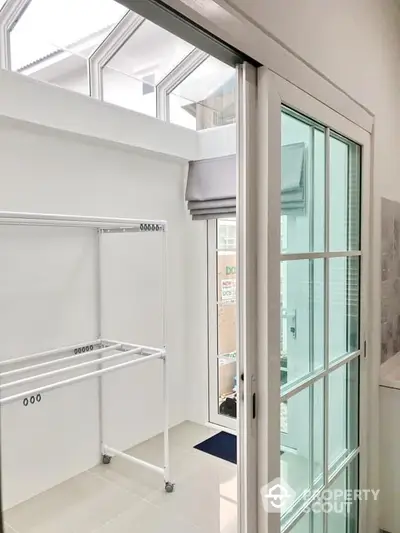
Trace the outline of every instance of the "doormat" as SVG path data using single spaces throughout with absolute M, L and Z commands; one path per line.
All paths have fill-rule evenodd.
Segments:
M 217 434 L 194 446 L 194 448 L 214 456 L 237 465 L 237 437 L 234 435 L 223 431 Z M 280 455 L 284 454 L 281 450 Z
M 234 435 L 223 431 L 194 446 L 194 448 L 234 464 L 237 464 L 237 437 Z

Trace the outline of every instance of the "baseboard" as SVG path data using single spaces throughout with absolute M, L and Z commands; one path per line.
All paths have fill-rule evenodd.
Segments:
M 237 433 L 235 430 L 209 422 L 206 422 L 206 427 L 210 427 L 209 428 L 221 431 L 225 431 L 227 433 L 234 434 L 232 435 L 237 435 Z

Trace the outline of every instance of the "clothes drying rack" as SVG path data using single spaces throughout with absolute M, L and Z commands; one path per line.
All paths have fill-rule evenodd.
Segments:
M 114 455 L 163 475 L 165 492 L 173 492 L 174 486 L 170 478 L 169 455 L 168 386 L 165 313 L 166 303 L 166 263 L 167 245 L 166 240 L 167 222 L 158 220 L 140 220 L 120 218 L 113 218 L 0 211 L 0 225 L 72 227 L 81 228 L 93 228 L 96 236 L 96 306 L 97 338 L 91 341 L 0 361 L 0 406 L 19 401 L 26 407 L 42 400 L 42 395 L 53 390 L 94 378 L 98 379 L 98 397 L 101 459 L 104 464 L 109 464 Z M 123 341 L 103 339 L 101 328 L 102 287 L 101 278 L 101 249 L 102 235 L 110 233 L 147 233 L 150 232 L 162 232 L 162 261 L 163 283 L 162 293 L 163 347 L 159 348 L 141 345 Z M 103 400 L 103 376 L 108 373 L 147 363 L 156 359 L 162 360 L 163 366 L 163 390 L 164 422 L 163 426 L 164 446 L 164 466 L 160 467 L 109 446 L 104 441 Z M 36 381 L 47 383 L 40 386 L 30 385 Z M 54 370 L 46 371 L 49 367 L 58 367 Z M 26 377 L 20 378 L 21 374 L 30 374 Z M 72 377 L 64 376 L 73 373 Z

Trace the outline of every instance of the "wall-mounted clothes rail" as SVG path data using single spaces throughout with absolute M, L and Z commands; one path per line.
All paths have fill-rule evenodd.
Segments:
M 172 493 L 175 487 L 170 478 L 169 457 L 169 421 L 167 359 L 167 352 L 165 344 L 166 328 L 165 312 L 166 302 L 166 237 L 167 225 L 165 221 L 134 219 L 10 212 L 0 211 L 0 225 L 75 227 L 80 228 L 94 228 L 97 236 L 97 266 L 96 270 L 97 286 L 96 304 L 98 337 L 94 340 L 19 357 L 10 357 L 0 362 L 0 407 L 20 400 L 25 406 L 28 397 L 39 397 L 46 392 L 94 378 L 98 378 L 98 404 L 102 460 L 104 464 L 109 464 L 113 456 L 117 456 L 163 475 L 165 490 Z M 158 348 L 123 341 L 103 339 L 101 333 L 101 309 L 102 305 L 101 274 L 101 234 L 106 233 L 124 233 L 127 232 L 162 232 L 163 261 L 163 289 L 162 293 L 163 319 L 163 346 Z M 151 464 L 105 444 L 103 437 L 103 376 L 108 373 L 147 363 L 154 360 L 161 360 L 163 365 L 164 445 L 164 467 Z M 42 383 L 39 387 L 36 382 Z

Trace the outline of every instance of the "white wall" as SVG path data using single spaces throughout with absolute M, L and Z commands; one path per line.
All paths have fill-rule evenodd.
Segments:
M 44 126 L 60 131 L 84 135 L 129 147 L 135 147 L 142 150 L 188 161 L 197 158 L 198 148 L 197 132 L 161 121 L 155 118 L 110 104 L 64 89 L 12 72 L 0 69 L 0 116 Z
M 207 296 L 208 292 L 207 261 L 207 221 L 192 221 L 190 215 L 187 213 L 186 236 L 186 247 L 187 251 L 185 281 L 187 298 L 186 303 L 186 381 L 186 413 L 188 419 L 201 424 L 208 423 L 208 311 Z
M 186 164 L 158 158 L 151 158 L 114 147 L 101 146 L 70 135 L 58 136 L 54 131 L 44 132 L 0 121 L 1 198 L 0 209 L 10 210 L 166 219 L 169 225 L 168 244 L 168 324 L 167 343 L 170 356 L 170 402 L 171 424 L 177 424 L 186 418 L 184 397 L 185 377 L 185 240 L 186 209 L 183 199 Z M 2 306 L 0 333 L 2 340 L 2 359 L 90 339 L 96 334 L 93 295 L 94 242 L 92 230 L 40 228 L 1 228 L 0 299 Z M 2 408 L 2 469 L 5 507 L 10 506 L 92 466 L 99 461 L 98 418 L 96 400 L 97 382 L 87 382 L 75 386 L 47 393 L 40 404 L 25 409 L 20 402 Z M 156 241 L 161 235 L 131 235 L 105 235 L 103 251 L 104 303 L 103 332 L 108 336 L 157 345 L 161 343 L 160 304 L 160 248 Z M 162 431 L 161 364 L 156 362 L 122 374 L 111 376 L 105 381 L 105 436 L 110 445 L 125 448 Z

